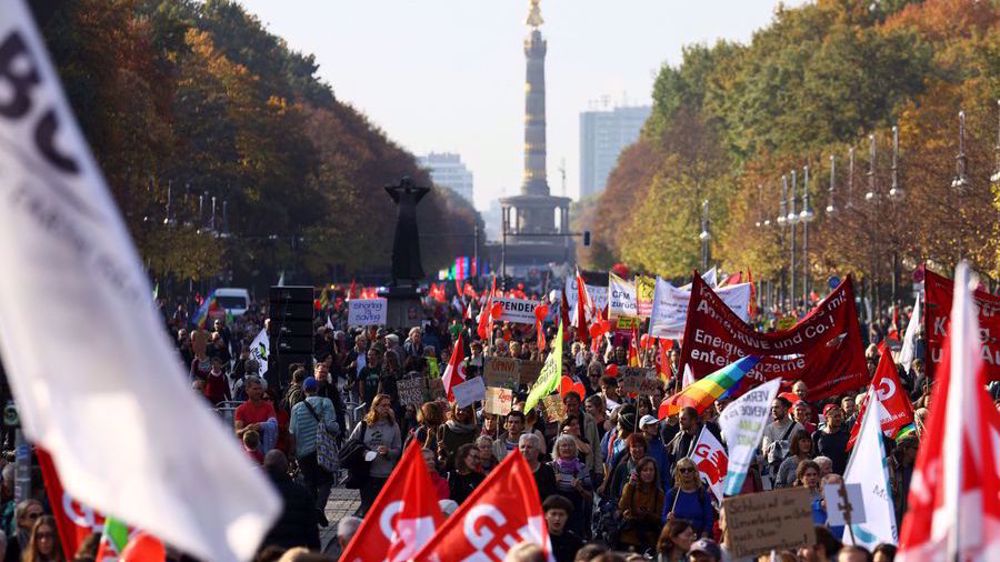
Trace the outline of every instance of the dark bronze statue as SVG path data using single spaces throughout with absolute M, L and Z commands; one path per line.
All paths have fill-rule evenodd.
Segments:
M 414 286 L 425 277 L 422 267 L 421 260 L 416 210 L 416 206 L 423 197 L 429 192 L 430 188 L 416 186 L 409 177 L 403 177 L 398 185 L 384 187 L 398 207 L 397 221 L 392 253 L 392 284 L 396 287 L 409 287 Z

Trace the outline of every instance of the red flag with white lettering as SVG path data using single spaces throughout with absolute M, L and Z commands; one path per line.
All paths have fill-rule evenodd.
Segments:
M 549 560 L 553 562 L 552 551 L 533 474 L 528 464 L 516 448 L 490 474 L 414 558 L 418 561 L 439 562 L 456 560 L 503 561 L 508 550 L 520 542 L 531 542 L 540 545 Z
M 689 456 L 696 464 L 701 478 L 719 501 L 723 501 L 724 482 L 728 467 L 728 456 L 724 447 L 713 434 L 709 431 L 707 427 L 703 426 L 696 445 Z
M 354 536 L 339 559 L 348 562 L 374 562 L 411 560 L 417 549 L 434 535 L 435 530 L 441 525 L 444 519 L 418 443 L 414 440 L 404 452 L 399 463 L 390 476 Z
M 932 396 L 930 414 L 919 450 L 908 496 L 909 509 L 902 523 L 897 561 L 918 562 L 944 560 L 1000 560 L 1000 479 L 996 464 L 996 434 L 1000 418 L 985 387 L 987 369 L 981 354 L 980 333 L 972 294 L 968 287 L 970 274 L 967 263 L 961 262 L 956 270 L 954 298 L 950 310 L 950 323 Z
M 67 559 L 71 559 L 84 539 L 92 533 L 102 534 L 105 518 L 94 510 L 81 504 L 70 496 L 64 489 L 49 453 L 40 447 L 36 447 L 36 453 L 42 473 L 46 494 L 49 499 L 53 517 L 55 518 L 60 541 Z
M 898 438 L 914 430 L 914 414 L 912 405 L 900 381 L 890 350 L 884 342 L 880 345 L 881 357 L 871 384 L 877 390 L 875 395 L 880 405 L 879 413 L 882 432 L 887 436 L 894 439 Z M 852 449 L 860 430 L 865 411 L 870 405 L 867 394 L 858 415 L 858 420 L 852 428 L 847 450 Z

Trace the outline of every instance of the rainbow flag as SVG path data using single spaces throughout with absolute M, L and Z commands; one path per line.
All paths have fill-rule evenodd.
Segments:
M 758 356 L 747 356 L 699 380 L 688 386 L 679 392 L 665 399 L 659 407 L 658 418 L 663 419 L 679 413 L 681 409 L 689 406 L 694 407 L 700 415 L 715 401 L 737 385 L 749 371 L 753 369 L 762 358 Z
M 219 305 L 215 296 L 215 290 L 205 299 L 199 308 L 193 320 L 195 326 L 200 329 L 207 329 L 208 325 L 209 312 L 219 309 Z

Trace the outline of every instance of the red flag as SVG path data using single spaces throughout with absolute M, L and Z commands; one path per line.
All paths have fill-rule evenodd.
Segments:
M 534 313 L 536 320 L 535 324 L 538 350 L 541 351 L 545 349 L 546 342 L 544 330 L 544 321 L 550 311 L 548 305 L 543 302 L 536 306 Z
M 942 349 L 947 331 L 947 323 L 952 304 L 954 289 L 951 280 L 922 267 L 925 290 L 924 322 L 926 341 L 926 375 L 933 379 L 936 371 L 942 360 Z M 982 356 L 993 358 L 986 363 L 988 381 L 1000 380 L 1000 343 L 1000 339 L 995 336 L 1000 333 L 1000 298 L 978 289 L 973 294 L 980 328 L 989 336 L 980 341 Z
M 554 561 L 533 472 L 516 448 L 487 477 L 414 558 L 419 561 L 440 562 L 458 560 L 503 561 L 510 547 L 522 542 L 531 542 L 541 546 L 550 561 Z
M 876 389 L 876 396 L 881 406 L 880 419 L 882 432 L 891 438 L 901 437 L 901 432 L 906 433 L 907 425 L 912 430 L 914 421 L 914 414 L 912 405 L 901 384 L 898 375 L 890 350 L 884 343 L 880 346 L 881 356 L 871 384 Z M 868 405 L 867 395 L 859 411 L 857 421 L 852 428 L 848 446 L 849 451 L 853 446 L 860 431 L 861 423 Z
M 596 308 L 586 288 L 586 283 L 578 268 L 576 274 L 578 298 L 577 299 L 577 337 L 578 341 L 587 341 L 591 338 L 588 328 L 588 319 L 596 319 L 597 315 Z
M 352 279 L 351 283 L 348 290 L 346 298 L 350 301 L 353 297 L 354 299 L 354 294 L 356 287 L 356 280 Z
M 101 514 L 86 506 L 82 505 L 66 493 L 62 485 L 49 453 L 40 447 L 36 447 L 36 453 L 42 473 L 45 489 L 57 527 L 61 544 L 67 560 L 72 559 L 83 540 L 92 533 L 101 534 L 103 530 L 104 518 Z M 17 540 L 15 536 L 9 540 Z
M 496 281 L 494 276 L 492 283 L 491 289 L 484 306 L 480 310 L 477 331 L 479 338 L 488 342 L 492 339 L 491 328 L 491 313 L 496 286 Z
M 749 316 L 751 320 L 756 316 L 757 310 L 757 306 L 756 287 L 753 281 L 752 272 L 748 265 L 748 281 L 750 284 L 751 297 L 748 306 L 748 310 Z
M 355 535 L 339 559 L 354 562 L 374 562 L 411 560 L 415 551 L 434 535 L 435 529 L 441 526 L 443 519 L 435 491 L 422 456 L 420 444 L 415 439 L 404 452 L 399 463 L 380 492 Z
M 448 364 L 446 367 L 442 376 L 442 380 L 448 401 L 453 401 L 454 397 L 452 389 L 455 385 L 465 382 L 464 351 L 462 338 L 462 334 L 460 334 L 455 344 Z
M 478 299 L 478 296 L 473 286 L 469 282 L 465 282 L 463 289 L 463 294 L 468 297 L 472 299 Z
M 628 357 L 628 365 L 631 367 L 639 367 L 638 333 L 637 328 L 633 327 L 631 337 L 629 342 Z
M 985 388 L 986 378 L 985 366 L 980 354 L 979 329 L 970 289 L 968 265 L 963 261 L 957 268 L 949 329 L 942 359 L 937 373 L 929 418 L 918 454 L 909 492 L 909 508 L 903 521 L 897 561 L 904 562 L 939 560 L 1000 560 L 1000 475 L 997 471 L 995 438 L 1000 429 L 1000 417 Z

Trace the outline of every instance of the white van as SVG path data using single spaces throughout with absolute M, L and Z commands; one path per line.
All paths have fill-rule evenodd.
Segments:
M 217 288 L 214 293 L 216 299 L 220 306 L 235 318 L 245 314 L 250 305 L 251 300 L 248 290 L 244 288 Z

